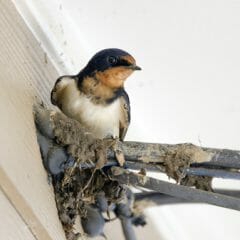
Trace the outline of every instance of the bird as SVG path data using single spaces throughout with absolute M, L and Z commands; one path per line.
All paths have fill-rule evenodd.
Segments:
M 92 57 L 84 68 L 76 75 L 66 75 L 58 78 L 51 92 L 51 103 L 56 106 L 67 116 L 78 121 L 84 126 L 97 138 L 102 139 L 110 137 L 119 139 L 123 141 L 130 123 L 130 104 L 129 97 L 124 87 L 124 83 L 129 76 L 136 70 L 142 70 L 139 66 L 136 65 L 136 60 L 126 51 L 116 48 L 108 48 L 98 52 Z

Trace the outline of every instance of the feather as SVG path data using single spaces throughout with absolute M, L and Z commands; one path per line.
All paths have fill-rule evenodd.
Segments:
M 119 132 L 119 137 L 121 141 L 123 141 L 127 132 L 130 122 L 131 118 L 130 113 L 130 103 L 128 95 L 124 89 L 122 96 L 120 98 L 120 115 Z

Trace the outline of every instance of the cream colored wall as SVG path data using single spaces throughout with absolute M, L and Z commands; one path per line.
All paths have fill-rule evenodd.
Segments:
M 0 211 L 2 215 L 0 216 L 4 217 L 4 221 L 1 221 L 0 230 L 0 239 L 10 240 L 14 239 L 23 240 L 34 240 L 35 238 L 34 236 L 28 228 L 28 227 L 18 214 L 16 210 L 11 204 L 2 191 L 0 191 Z
M 1 128 L 0 141 L 0 176 L 1 196 L 4 202 L 0 200 L 1 212 L 0 224 L 1 228 L 0 238 L 5 240 L 30 239 L 48 240 L 53 239 L 64 240 L 64 234 L 58 219 L 52 187 L 47 182 L 47 176 L 41 162 L 38 145 L 36 139 L 35 129 L 32 112 L 32 105 L 36 96 L 41 97 L 45 102 L 49 101 L 49 89 L 57 75 L 57 74 L 51 63 L 47 61 L 45 55 L 40 46 L 19 15 L 11 1 L 5 0 L 0 2 L 0 68 L 0 107 L 1 111 L 0 124 Z M 30 229 L 31 233 L 26 229 Z

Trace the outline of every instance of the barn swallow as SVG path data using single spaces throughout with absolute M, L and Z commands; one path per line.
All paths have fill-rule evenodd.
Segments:
M 101 50 L 93 56 L 85 67 L 77 75 L 61 76 L 56 82 L 51 94 L 51 102 L 58 107 L 65 115 L 78 121 L 89 129 L 92 134 L 97 138 L 103 139 L 109 136 L 123 140 L 126 134 L 130 121 L 130 104 L 128 95 L 124 88 L 124 81 L 136 70 L 141 70 L 141 68 L 137 66 L 134 58 L 128 53 L 122 50 L 114 48 Z

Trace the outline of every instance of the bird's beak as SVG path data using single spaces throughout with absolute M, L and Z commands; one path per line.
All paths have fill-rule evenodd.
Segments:
M 136 70 L 142 70 L 140 67 L 134 64 L 135 65 L 130 65 L 129 67 L 131 68 L 129 69 Z

